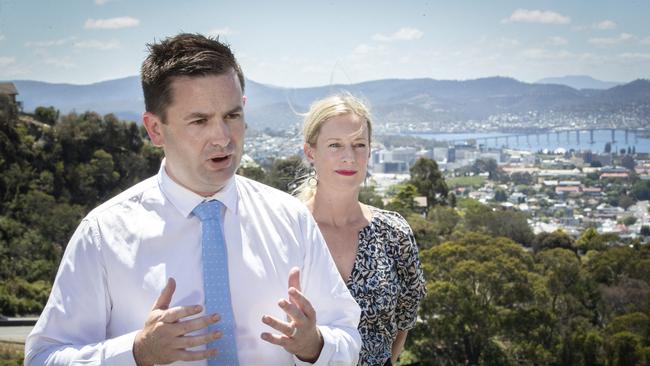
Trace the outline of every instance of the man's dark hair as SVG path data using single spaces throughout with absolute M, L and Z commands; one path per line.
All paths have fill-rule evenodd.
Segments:
M 243 73 L 229 46 L 216 39 L 197 34 L 182 33 L 166 39 L 159 43 L 147 44 L 149 54 L 142 64 L 141 71 L 141 78 L 146 110 L 159 116 L 164 123 L 166 119 L 166 109 L 172 102 L 172 94 L 171 85 L 174 78 L 180 76 L 188 76 L 193 77 L 225 74 L 232 69 L 236 71 L 243 93 L 245 83 Z

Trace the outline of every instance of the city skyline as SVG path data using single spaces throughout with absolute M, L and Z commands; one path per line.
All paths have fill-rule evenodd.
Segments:
M 650 32 L 644 24 L 646 14 L 650 13 L 650 3 L 639 1 L 612 2 L 604 0 L 567 2 L 554 0 L 521 2 L 516 0 L 485 2 L 422 1 L 403 3 L 390 1 L 318 2 L 285 1 L 211 2 L 194 0 L 183 2 L 183 8 L 164 2 L 115 0 L 73 0 L 62 3 L 40 0 L 13 1 L 0 0 L 0 80 L 35 80 L 60 83 L 85 84 L 136 75 L 146 52 L 146 44 L 180 32 L 195 32 L 217 36 L 231 44 L 248 78 L 262 83 L 294 88 L 321 85 L 355 83 L 369 80 L 399 78 L 425 78 L 463 80 L 500 75 L 531 83 L 543 78 L 570 75 L 588 75 L 603 81 L 625 82 L 650 76 Z

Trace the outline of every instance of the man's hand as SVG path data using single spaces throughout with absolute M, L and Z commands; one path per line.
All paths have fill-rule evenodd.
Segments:
M 202 309 L 201 305 L 169 307 L 176 286 L 174 278 L 170 278 L 167 284 L 155 302 L 142 330 L 137 333 L 134 341 L 133 350 L 134 357 L 138 366 L 147 366 L 155 364 L 166 364 L 181 360 L 186 361 L 200 360 L 215 356 L 217 352 L 214 348 L 200 351 L 189 351 L 185 349 L 206 344 L 221 337 L 220 331 L 193 336 L 186 336 L 187 333 L 203 329 L 221 318 L 216 314 L 183 321 L 181 319 L 200 313 Z
M 307 298 L 302 295 L 300 288 L 300 269 L 294 266 L 289 273 L 288 286 L 288 292 L 289 298 L 280 300 L 278 304 L 288 316 L 289 322 L 282 321 L 274 317 L 266 315 L 262 317 L 263 322 L 281 333 L 281 334 L 262 333 L 261 338 L 267 342 L 281 346 L 287 351 L 295 355 L 302 361 L 313 363 L 318 360 L 324 343 L 322 336 L 316 325 L 316 312 Z

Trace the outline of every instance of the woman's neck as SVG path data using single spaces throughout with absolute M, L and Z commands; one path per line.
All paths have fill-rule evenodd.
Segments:
M 318 224 L 336 227 L 345 227 L 362 223 L 366 223 L 369 219 L 368 214 L 368 209 L 358 201 L 359 190 L 346 192 L 330 190 L 319 187 L 314 196 L 306 203 Z

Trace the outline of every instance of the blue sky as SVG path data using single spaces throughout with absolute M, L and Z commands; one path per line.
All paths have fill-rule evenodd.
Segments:
M 263 83 L 287 87 L 301 87 L 391 78 L 471 79 L 496 75 L 509 76 L 530 83 L 549 76 L 586 74 L 602 80 L 623 82 L 650 77 L 650 27 L 646 26 L 650 9 L 650 1 L 570 0 L 383 1 L 326 1 L 270 0 L 266 1 L 76 0 L 0 0 L 0 80 L 23 79 L 84 84 L 138 74 L 140 65 L 146 54 L 145 44 L 183 31 L 217 35 L 231 44 L 248 78 Z

